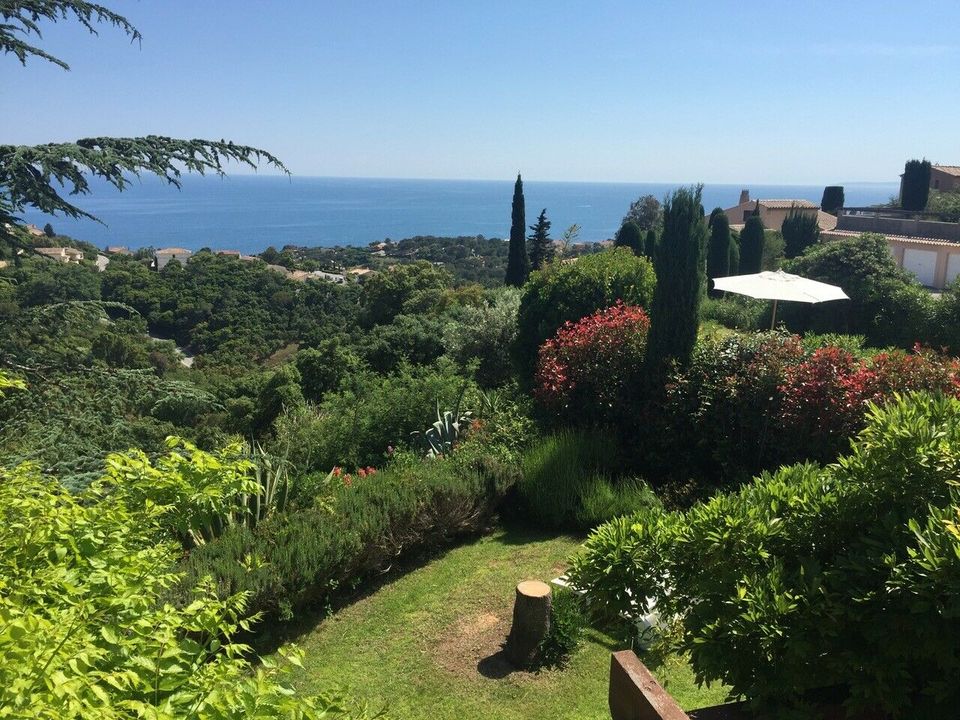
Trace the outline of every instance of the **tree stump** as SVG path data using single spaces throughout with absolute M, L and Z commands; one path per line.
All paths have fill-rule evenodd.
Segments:
M 531 666 L 537 658 L 538 647 L 549 631 L 551 608 L 551 589 L 546 583 L 539 581 L 525 581 L 517 584 L 512 626 L 505 648 L 506 657 L 515 667 L 522 668 Z

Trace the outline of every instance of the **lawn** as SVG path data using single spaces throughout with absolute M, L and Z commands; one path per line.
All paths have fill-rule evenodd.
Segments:
M 580 720 L 607 718 L 607 683 L 611 651 L 623 648 L 605 634 L 589 629 L 586 642 L 566 669 L 545 671 L 538 674 L 512 671 L 497 654 L 509 628 L 515 584 L 524 579 L 550 580 L 563 572 L 565 561 L 580 544 L 577 538 L 538 535 L 526 530 L 504 530 L 454 549 L 393 581 L 315 625 L 296 641 L 307 651 L 303 669 L 296 677 L 297 688 L 306 692 L 338 687 L 378 708 L 386 706 L 392 719 L 467 720 L 497 718 L 576 718 Z M 653 672 L 686 709 L 722 702 L 725 692 L 721 687 L 697 688 L 688 664 L 673 657 Z

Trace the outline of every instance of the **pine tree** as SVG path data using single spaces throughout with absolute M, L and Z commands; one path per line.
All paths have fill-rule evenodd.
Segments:
M 821 209 L 825 212 L 836 215 L 845 204 L 844 190 L 844 186 L 825 186 L 821 201 Z
M 554 259 L 554 249 L 552 241 L 549 237 L 551 223 L 546 217 L 546 209 L 544 208 L 538 218 L 536 225 L 530 226 L 532 233 L 529 237 L 530 243 L 529 257 L 531 270 L 538 270 Z
M 519 287 L 525 283 L 529 272 L 529 261 L 525 239 L 525 203 L 521 177 L 518 172 L 512 203 L 512 222 L 510 234 L 510 241 L 505 283 L 510 286 Z
M 906 162 L 901 187 L 901 206 L 903 210 L 916 211 L 921 211 L 925 209 L 928 200 L 931 171 L 930 161 L 914 159 Z
M 646 355 L 646 366 L 652 382 L 659 387 L 673 362 L 684 365 L 688 362 L 696 341 L 699 318 L 699 307 L 703 293 L 707 231 L 701 204 L 702 185 L 694 188 L 682 188 L 674 192 L 665 202 L 663 231 L 654 256 L 657 282 L 651 307 L 651 327 L 649 332 Z
M 53 227 L 49 222 L 44 225 L 43 230 L 44 235 L 48 238 L 55 238 L 56 234 Z
M 739 274 L 752 274 L 761 272 L 762 265 L 764 242 L 764 225 L 759 215 L 751 215 L 747 219 L 743 230 L 740 235 L 740 261 Z
M 711 213 L 709 225 L 710 231 L 707 254 L 707 276 L 711 279 L 725 277 L 730 274 L 730 246 L 732 241 L 728 218 L 721 208 L 717 208 Z
M 645 248 L 644 238 L 640 227 L 634 221 L 628 221 L 621 226 L 614 239 L 614 247 L 628 247 L 632 249 L 635 255 L 643 255 Z

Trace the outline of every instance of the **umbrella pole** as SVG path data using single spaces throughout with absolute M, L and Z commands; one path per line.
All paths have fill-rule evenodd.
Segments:
M 777 309 L 777 299 L 773 299 L 773 307 L 771 324 L 770 329 L 773 330 L 775 326 L 776 313 Z

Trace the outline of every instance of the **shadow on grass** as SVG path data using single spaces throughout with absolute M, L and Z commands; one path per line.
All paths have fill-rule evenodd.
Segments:
M 342 591 L 325 606 L 301 608 L 293 619 L 285 622 L 274 619 L 268 619 L 258 626 L 254 636 L 243 639 L 260 655 L 270 655 L 286 643 L 293 642 L 310 633 L 324 620 L 339 611 L 375 594 L 389 584 L 444 557 L 450 551 L 489 539 L 507 546 L 520 546 L 565 537 L 579 541 L 583 539 L 563 532 L 546 530 L 525 523 L 505 513 L 498 522 L 492 522 L 485 532 L 454 537 L 442 544 L 414 548 L 380 573 L 360 581 L 355 588 Z M 496 653 L 483 661 L 490 660 L 492 668 L 495 664 Z
M 478 673 L 484 677 L 496 680 L 503 679 L 513 673 L 518 672 L 518 669 L 512 665 L 506 656 L 505 650 L 502 647 L 500 650 L 480 660 L 477 666 Z

